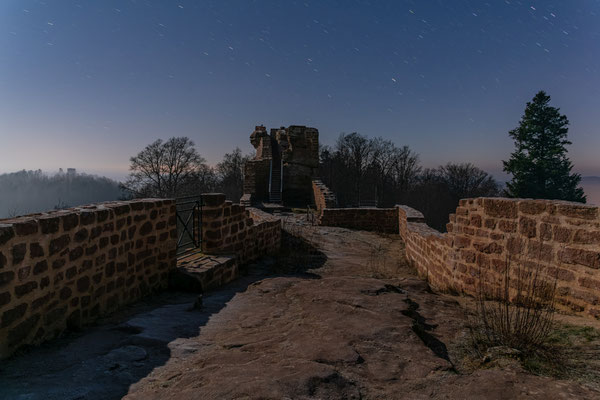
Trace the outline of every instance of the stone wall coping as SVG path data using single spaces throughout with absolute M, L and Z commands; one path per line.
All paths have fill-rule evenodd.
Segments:
M 406 215 L 407 221 L 411 222 L 415 222 L 419 221 L 420 222 L 424 222 L 424 215 L 419 211 L 415 209 L 405 205 L 396 205 L 395 207 L 400 209 L 403 210 Z
M 113 209 L 122 206 L 127 206 L 132 204 L 143 203 L 154 204 L 159 202 L 163 205 L 174 203 L 175 199 L 170 198 L 166 199 L 160 198 L 141 198 L 143 199 L 138 199 L 118 201 L 112 201 L 96 203 L 56 210 L 52 210 L 36 213 L 27 214 L 19 216 L 1 219 L 0 220 L 0 225 L 4 225 L 6 227 L 19 223 L 27 221 L 35 221 L 46 218 L 57 217 L 75 213 L 82 213 Z
M 259 223 L 263 221 L 271 221 L 269 222 L 281 221 L 281 219 L 271 214 L 254 207 L 245 207 L 246 210 L 249 211 L 252 217 L 255 221 Z
M 577 202 L 563 200 L 545 199 L 521 198 L 493 197 L 479 197 L 477 198 L 467 198 L 461 199 L 459 205 L 472 204 L 479 202 L 490 201 L 513 202 L 517 203 L 522 202 L 526 202 L 539 203 L 559 205 L 574 206 L 584 208 L 599 208 L 598 206 L 594 205 Z
M 226 203 L 226 195 L 222 193 L 202 193 L 201 196 L 203 206 L 210 207 L 218 207 Z
M 563 204 L 584 206 L 591 207 L 598 207 L 596 206 L 578 202 L 564 200 L 554 199 L 545 199 L 523 198 L 497 197 L 478 197 L 476 198 L 464 198 L 460 200 L 463 201 L 486 200 L 491 200 L 512 201 L 516 202 L 523 201 L 532 201 L 537 202 L 552 203 L 556 204 L 560 203 Z
M 330 212 L 340 211 L 349 210 L 353 211 L 360 210 L 366 210 L 387 211 L 394 211 L 397 209 L 395 208 L 388 208 L 368 207 L 350 207 L 346 208 L 327 208 L 323 209 L 323 211 Z

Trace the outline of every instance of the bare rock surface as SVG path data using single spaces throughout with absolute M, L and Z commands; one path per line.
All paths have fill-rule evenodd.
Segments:
M 396 398 L 429 399 L 598 398 L 599 394 L 574 383 L 533 376 L 518 370 L 482 370 L 469 375 L 461 375 L 456 372 L 445 343 L 454 339 L 463 326 L 463 313 L 452 298 L 433 294 L 425 282 L 417 278 L 404 262 L 402 246 L 397 237 L 384 238 L 370 233 L 320 227 L 304 231 L 327 257 L 327 262 L 320 268 L 311 271 L 316 277 L 281 277 L 260 279 L 233 299 L 202 328 L 200 335 L 189 340 L 197 345 L 198 351 L 185 358 L 172 359 L 130 388 L 128 399 L 218 399 L 223 398 L 314 399 L 392 399 Z
M 371 233 L 324 227 L 304 227 L 300 230 L 325 258 L 312 269 L 291 274 L 269 273 L 273 266 L 266 262 L 253 266 L 247 276 L 218 291 L 204 295 L 202 310 L 194 310 L 195 295 L 168 294 L 130 309 L 94 328 L 6 361 L 0 365 L 0 398 L 13 399 L 166 399 L 550 399 L 598 399 L 600 394 L 576 383 L 529 375 L 518 368 L 479 370 L 469 375 L 456 372 L 448 346 L 464 328 L 463 312 L 453 297 L 433 294 L 404 262 L 402 243 L 397 236 L 384 237 Z M 293 219 L 285 223 L 304 226 L 299 220 Z

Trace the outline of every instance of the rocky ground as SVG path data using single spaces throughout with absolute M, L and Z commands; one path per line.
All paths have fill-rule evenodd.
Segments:
M 194 295 L 167 294 L 130 308 L 95 327 L 18 356 L 0 365 L 0 397 L 10 399 L 107 399 L 124 397 L 130 399 L 437 399 L 598 399 L 600 392 L 576 382 L 536 376 L 526 373 L 516 364 L 467 372 L 458 364 L 454 348 L 464 334 L 464 311 L 454 297 L 433 294 L 404 262 L 402 243 L 397 238 L 336 228 L 310 227 L 297 218 L 288 217 L 284 223 L 292 235 L 304 236 L 310 244 L 292 240 L 299 249 L 250 267 L 248 275 L 221 290 L 205 295 L 202 309 L 193 309 Z

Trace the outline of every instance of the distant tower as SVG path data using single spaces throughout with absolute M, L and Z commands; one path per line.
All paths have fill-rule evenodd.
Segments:
M 310 127 L 295 125 L 273 129 L 268 134 L 265 125 L 255 126 L 254 132 L 250 136 L 250 141 L 256 150 L 256 156 L 245 163 L 244 194 L 248 196 L 250 202 L 259 206 L 263 204 L 282 204 L 288 206 L 305 207 L 313 202 L 312 185 L 312 179 L 316 176 L 319 164 L 318 141 L 318 130 Z

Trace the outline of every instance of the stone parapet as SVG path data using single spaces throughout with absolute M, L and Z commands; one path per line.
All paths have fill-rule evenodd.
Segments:
M 174 200 L 144 199 L 124 202 L 112 202 L 20 217 L 12 219 L 0 220 L 0 358 L 8 356 L 21 346 L 28 344 L 37 344 L 60 335 L 67 328 L 75 329 L 92 322 L 100 316 L 115 310 L 121 306 L 135 301 L 146 295 L 167 288 L 170 271 L 176 267 L 176 226 L 175 205 Z
M 500 285 L 508 260 L 512 266 L 511 271 L 520 269 L 529 272 L 539 270 L 541 279 L 557 284 L 557 306 L 563 309 L 586 316 L 600 318 L 600 213 L 598 207 L 569 202 L 544 200 L 493 198 L 462 199 L 454 214 L 450 214 L 447 233 L 443 234 L 425 224 L 424 216 L 418 211 L 406 206 L 400 205 L 392 209 L 366 208 L 322 208 L 318 222 L 322 225 L 400 234 L 406 245 L 406 256 L 422 277 L 426 278 L 433 288 L 444 291 L 460 292 L 472 295 L 477 293 L 480 276 L 484 276 L 486 286 Z
M 399 209 L 399 231 L 406 244 L 406 254 L 421 276 L 427 277 L 433 288 L 475 294 L 480 274 L 486 274 L 486 284 L 499 284 L 509 258 L 515 270 L 519 267 L 527 271 L 540 270 L 542 279 L 557 283 L 557 302 L 559 307 L 585 316 L 600 318 L 600 220 L 598 208 L 577 203 L 545 200 L 490 198 L 462 199 L 455 214 L 451 214 L 446 234 L 439 233 L 422 222 L 414 222 L 414 218 L 421 219 L 420 213 L 405 206 Z
M 225 200 L 225 195 L 219 194 L 203 194 L 202 233 L 202 251 L 206 254 L 228 254 L 236 256 L 240 264 L 248 262 L 261 256 L 278 250 L 281 242 L 281 219 L 254 208 L 248 208 Z

